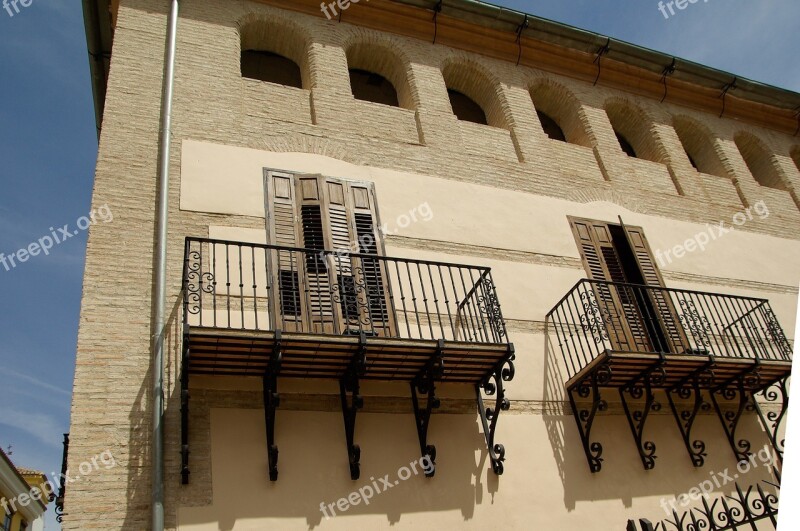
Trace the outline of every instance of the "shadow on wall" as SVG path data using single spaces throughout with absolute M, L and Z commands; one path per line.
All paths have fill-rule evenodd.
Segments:
M 362 520 L 363 525 L 396 525 L 409 513 L 460 510 L 464 522 L 472 519 L 477 505 L 493 503 L 495 495 L 502 489 L 501 482 L 490 470 L 483 436 L 476 415 L 435 415 L 436 431 L 431 435 L 438 451 L 436 477 L 431 479 L 425 477 L 421 466 L 417 465 L 418 472 L 401 481 L 400 469 L 420 460 L 413 415 L 361 413 L 357 419 L 356 442 L 361 446 L 361 478 L 355 482 L 350 479 L 341 413 L 280 410 L 276 420 L 276 430 L 279 446 L 279 478 L 277 482 L 268 481 L 263 411 L 256 409 L 210 409 L 213 489 L 213 504 L 202 507 L 180 508 L 178 518 L 181 527 L 209 526 L 227 531 L 249 519 L 258 519 L 261 525 L 287 525 L 287 518 L 304 518 L 309 529 L 316 528 L 326 520 L 319 504 L 333 504 L 334 516 L 380 516 L 379 520 Z M 367 485 L 377 485 L 382 491 L 384 476 L 392 486 L 372 497 L 369 504 L 359 503 L 343 512 L 336 508 L 336 502 Z M 195 456 L 194 467 L 200 458 Z
M 713 407 L 696 418 L 691 437 L 705 442 L 707 455 L 704 466 L 697 468 L 693 466 L 663 390 L 655 390 L 655 398 L 662 408 L 650 414 L 645 426 L 644 439 L 655 442 L 657 459 L 654 470 L 645 471 L 616 389 L 603 389 L 601 395 L 609 404 L 608 411 L 596 416 L 589 440 L 602 443 L 602 469 L 595 474 L 591 473 L 565 388 L 567 377 L 561 350 L 545 332 L 544 401 L 544 419 L 553 455 L 563 487 L 565 507 L 572 512 L 579 501 L 619 500 L 624 507 L 631 508 L 635 499 L 654 496 L 670 501 L 707 480 L 717 478 L 723 483 L 722 475 L 728 473 L 732 480 L 722 487 L 719 492 L 734 491 L 733 479 L 747 486 L 763 480 L 774 481 L 770 466 L 755 458 L 755 464 L 744 474 L 737 472 L 737 462 Z M 750 413 L 741 418 L 736 437 L 750 440 L 754 454 L 766 447 L 772 449 L 755 413 Z M 656 500 L 648 514 L 657 518 L 663 511 Z

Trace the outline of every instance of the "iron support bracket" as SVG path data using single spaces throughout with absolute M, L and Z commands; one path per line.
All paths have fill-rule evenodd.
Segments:
M 278 448 L 275 442 L 275 424 L 276 410 L 280 404 L 280 398 L 277 388 L 277 377 L 280 371 L 282 359 L 282 334 L 281 330 L 276 330 L 273 348 L 270 359 L 267 364 L 267 368 L 262 380 L 263 386 L 263 394 L 268 456 L 269 478 L 273 482 L 278 480 Z
M 366 367 L 366 335 L 362 331 L 359 335 L 359 346 L 343 376 L 340 381 L 340 394 L 345 430 L 351 480 L 358 480 L 360 476 L 360 447 L 354 443 L 354 434 L 357 411 L 363 407 L 363 399 L 359 393 L 360 389 L 359 378 L 364 374 Z M 350 396 L 348 401 L 348 393 Z
M 481 383 L 476 385 L 476 394 L 478 406 L 489 455 L 492 465 L 492 469 L 496 475 L 500 475 L 504 472 L 505 449 L 503 445 L 495 442 L 496 428 L 499 416 L 501 411 L 506 411 L 510 409 L 510 402 L 505 396 L 504 383 L 512 380 L 515 374 L 514 360 L 515 356 L 513 344 L 509 344 L 507 357 L 497 365 L 492 372 L 487 375 Z M 490 396 L 495 396 L 495 407 L 486 408 L 484 403 L 483 394 Z
M 656 456 L 656 444 L 652 441 L 644 440 L 644 431 L 647 418 L 652 411 L 659 411 L 662 405 L 654 399 L 653 387 L 661 385 L 666 377 L 663 366 L 666 360 L 665 356 L 662 354 L 658 362 L 643 372 L 633 380 L 620 388 L 619 392 L 624 410 L 641 459 L 646 471 L 654 468 Z M 633 399 L 638 400 L 644 397 L 644 401 L 639 407 L 635 407 L 626 398 L 626 394 Z
M 601 396 L 599 387 L 611 380 L 612 372 L 610 367 L 607 363 L 600 366 L 585 378 L 572 386 L 567 390 L 571 406 L 578 428 L 583 447 L 591 473 L 597 473 L 602 469 L 602 456 L 603 448 L 601 442 L 591 441 L 591 432 L 595 418 L 598 412 L 606 411 L 609 405 Z M 578 399 L 584 400 L 591 397 L 591 405 L 578 407 Z
M 436 351 L 420 372 L 410 384 L 412 400 L 421 452 L 423 459 L 428 458 L 430 471 L 425 473 L 426 477 L 433 477 L 435 473 L 436 446 L 427 443 L 428 431 L 432 410 L 440 408 L 440 401 L 435 395 L 435 381 L 441 378 L 444 368 L 443 354 L 444 348 L 444 340 L 439 339 Z M 418 394 L 428 394 L 425 407 L 421 408 L 419 402 Z
M 710 404 L 703 399 L 702 389 L 712 387 L 715 377 L 713 370 L 715 363 L 713 355 L 706 364 L 689 375 L 667 391 L 667 396 L 671 410 L 679 428 L 683 440 L 692 462 L 695 467 L 702 467 L 707 456 L 705 443 L 701 440 L 691 438 L 691 431 L 697 416 L 700 412 L 710 410 Z M 673 400 L 673 393 L 682 400 L 687 401 L 691 400 L 686 407 L 682 407 Z
M 751 454 L 751 442 L 743 438 L 737 440 L 736 433 L 741 418 L 746 411 L 754 411 L 755 403 L 753 396 L 754 391 L 760 387 L 760 362 L 756 357 L 754 366 L 748 369 L 710 392 L 712 401 L 729 443 L 738 462 L 746 462 Z M 734 410 L 723 411 L 717 399 L 717 394 L 721 395 L 725 400 L 737 402 Z
M 779 404 L 780 410 L 764 412 L 758 401 L 754 400 L 758 414 L 764 428 L 768 435 L 776 456 L 780 463 L 783 464 L 783 456 L 785 439 L 778 439 L 782 422 L 785 417 L 788 406 L 789 397 L 788 388 L 788 382 L 789 376 L 786 376 L 761 391 L 762 396 L 767 402 Z

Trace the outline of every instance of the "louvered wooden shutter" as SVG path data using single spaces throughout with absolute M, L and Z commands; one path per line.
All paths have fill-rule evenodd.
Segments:
M 667 292 L 659 290 L 648 290 L 648 294 L 657 312 L 663 332 L 669 345 L 662 346 L 662 349 L 677 353 L 683 353 L 689 344 L 684 329 L 680 322 L 672 300 Z M 664 281 L 655 261 L 650 247 L 642 228 L 623 225 L 627 239 L 646 284 L 656 286 L 665 287 Z
M 593 284 L 595 297 L 606 327 L 612 348 L 625 351 L 649 351 L 651 347 L 641 314 L 636 303 L 635 293 L 629 288 L 604 284 Z M 582 259 L 589 278 L 596 280 L 623 283 L 627 281 L 621 261 L 613 244 L 613 240 L 607 223 L 576 218 L 570 218 L 574 236 L 579 247 Z
M 360 300 L 362 323 L 367 323 L 372 333 L 381 336 L 393 336 L 395 323 L 392 309 L 389 305 L 390 297 L 388 282 L 389 272 L 385 261 L 363 257 L 354 259 L 353 269 L 355 282 L 361 287 Z M 348 182 L 346 187 L 349 218 L 352 233 L 355 234 L 359 253 L 380 255 L 382 251 L 381 235 L 378 229 L 378 220 L 375 195 L 372 185 L 361 183 Z
M 327 184 L 324 177 L 317 175 L 296 175 L 297 202 L 300 214 L 300 233 L 302 247 L 309 250 L 303 254 L 305 270 L 305 281 L 303 301 L 308 313 L 306 322 L 309 326 L 309 332 L 331 334 L 335 330 L 334 292 L 336 288 L 334 272 L 329 270 L 330 264 L 322 251 L 333 248 L 331 233 Z
M 290 331 L 301 330 L 303 310 L 301 296 L 305 268 L 302 262 L 302 256 L 298 253 L 286 250 L 273 250 L 268 253 L 267 259 L 272 276 L 271 283 L 270 303 L 272 323 L 273 327 Z M 279 246 L 290 247 L 297 247 L 299 242 L 294 175 L 276 172 L 266 172 L 266 187 L 268 243 Z

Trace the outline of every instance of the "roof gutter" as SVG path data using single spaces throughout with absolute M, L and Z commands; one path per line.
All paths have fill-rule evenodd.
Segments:
M 483 26 L 512 33 L 520 32 L 524 36 L 590 54 L 597 54 L 600 49 L 608 45 L 606 57 L 627 64 L 661 75 L 668 67 L 675 66 L 673 78 L 690 83 L 723 91 L 725 87 L 735 83 L 737 97 L 782 109 L 797 110 L 800 106 L 800 93 L 755 81 L 739 76 L 603 35 L 514 10 L 475 0 L 391 0 L 397 3 L 432 10 L 440 6 L 441 14 Z M 527 20 L 527 28 L 523 26 Z
M 97 134 L 99 138 L 102 122 L 111 52 L 112 36 L 113 32 L 109 7 L 109 0 L 82 0 L 82 4 L 89 62 L 95 114 L 95 122 Z

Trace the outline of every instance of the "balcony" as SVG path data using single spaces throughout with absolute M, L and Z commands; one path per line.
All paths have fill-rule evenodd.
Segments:
M 493 441 L 498 414 L 509 407 L 502 384 L 513 379 L 514 350 L 508 339 L 490 268 L 317 249 L 307 249 L 187 237 L 185 246 L 183 276 L 182 444 L 182 481 L 187 484 L 189 473 L 188 406 L 191 375 L 260 377 L 263 382 L 270 480 L 278 480 L 274 420 L 279 403 L 278 378 L 330 379 L 339 381 L 351 477 L 358 479 L 360 450 L 353 440 L 356 413 L 364 404 L 358 388 L 362 379 L 409 383 L 422 455 L 435 460 L 435 447 L 427 442 L 427 429 L 432 410 L 440 406 L 434 390 L 440 381 L 474 387 L 494 472 L 503 473 L 504 448 Z M 495 408 L 485 408 L 483 395 L 494 396 Z
M 791 346 L 767 300 L 712 293 L 592 280 L 580 280 L 547 315 L 547 330 L 552 344 L 558 345 L 567 376 L 566 387 L 591 472 L 600 471 L 603 446 L 590 438 L 596 414 L 608 408 L 608 402 L 601 397 L 601 389 L 612 388 L 618 392 L 645 469 L 655 466 L 655 444 L 643 437 L 648 414 L 660 408 L 654 392 L 663 389 L 693 464 L 702 467 L 706 456 L 705 443 L 692 438 L 691 429 L 698 414 L 713 405 L 737 460 L 746 460 L 750 454 L 750 443 L 737 437 L 736 429 L 744 412 L 756 409 L 780 460 L 784 447 L 777 434 L 788 403 L 787 380 L 791 371 Z M 778 409 L 765 412 L 754 396 L 761 393 L 763 402 L 776 402 Z

